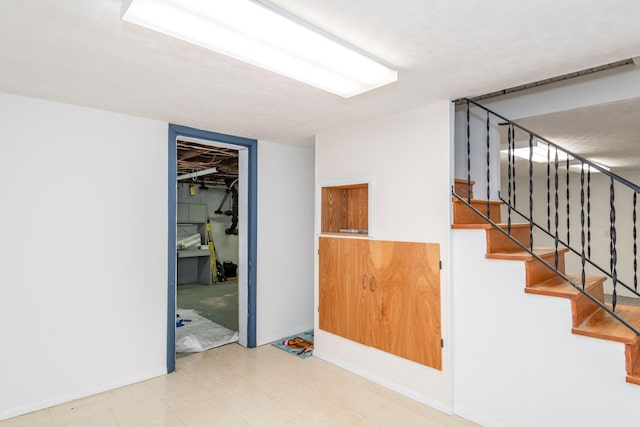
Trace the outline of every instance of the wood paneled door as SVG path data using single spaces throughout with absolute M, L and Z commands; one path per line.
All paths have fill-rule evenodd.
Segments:
M 442 367 L 441 346 L 439 244 L 383 241 L 356 239 L 320 237 L 319 286 L 319 319 L 320 329 L 438 369 Z

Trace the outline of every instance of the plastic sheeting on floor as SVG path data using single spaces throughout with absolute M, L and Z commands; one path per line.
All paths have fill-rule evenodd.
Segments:
M 191 353 L 204 351 L 230 343 L 238 341 L 238 332 L 230 330 L 201 316 L 191 309 L 177 309 L 178 321 L 182 320 L 182 326 L 176 328 L 176 353 Z

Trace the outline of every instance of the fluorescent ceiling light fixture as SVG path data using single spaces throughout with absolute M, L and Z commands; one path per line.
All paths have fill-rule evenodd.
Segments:
M 532 146 L 532 162 L 539 163 L 555 162 L 556 149 L 552 146 L 549 150 L 549 145 L 534 139 Z M 589 167 L 589 165 L 578 160 L 558 149 L 558 157 L 559 167 L 566 167 L 567 159 L 569 162 L 569 171 L 579 173 L 583 168 L 586 174 L 589 170 L 593 173 L 602 173 L 595 167 Z M 528 161 L 530 152 L 529 141 L 516 141 L 512 150 L 514 156 Z M 609 171 L 611 168 L 595 162 L 591 162 L 604 170 Z M 508 155 L 508 145 L 501 145 L 501 152 Z
M 589 172 L 592 173 L 599 173 L 603 172 L 595 167 L 590 167 L 588 164 L 579 162 L 580 163 L 573 164 L 569 166 L 569 172 L 580 173 L 583 169 L 585 174 Z M 601 164 L 595 162 L 591 162 L 594 164 L 598 166 L 598 167 L 607 171 L 610 171 L 610 168 Z
M 217 169 L 216 167 L 212 167 L 212 168 L 205 169 L 198 171 L 181 175 L 177 176 L 177 181 L 188 179 L 194 179 L 198 177 L 207 175 L 217 173 Z
M 549 148 L 548 144 L 543 143 L 537 140 L 534 140 L 532 146 L 533 153 L 532 156 L 532 161 L 535 163 L 547 163 L 548 159 L 551 163 L 555 162 L 556 150 L 554 147 Z M 530 152 L 529 141 L 516 141 L 512 150 L 514 156 L 528 161 Z M 560 150 L 558 150 L 558 160 L 561 166 L 566 165 L 566 161 L 569 160 L 570 162 L 574 161 L 574 158 Z M 508 154 L 508 145 L 501 145 L 501 152 Z
M 261 0 L 124 0 L 122 19 L 212 50 L 347 98 L 396 81 L 397 71 L 366 53 Z

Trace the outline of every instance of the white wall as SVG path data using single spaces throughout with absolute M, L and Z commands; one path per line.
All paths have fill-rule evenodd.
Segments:
M 439 371 L 342 338 L 319 330 L 316 316 L 316 355 L 414 398 L 443 410 L 449 410 L 449 380 L 450 376 L 449 349 L 448 275 L 449 271 L 450 187 L 452 179 L 450 152 L 453 137 L 452 108 L 450 101 L 443 101 L 438 103 L 349 127 L 320 134 L 316 136 L 316 235 L 320 230 L 320 217 L 319 188 L 323 182 L 368 177 L 373 178 L 373 198 L 370 202 L 370 210 L 376 218 L 372 238 L 383 240 L 410 241 L 439 243 L 444 267 L 441 273 L 442 332 L 445 343 L 443 354 L 443 370 Z M 316 282 L 316 308 L 318 299 Z
M 486 260 L 486 239 L 484 230 L 452 230 L 452 263 L 465 268 L 455 268 L 452 273 L 452 316 L 455 372 L 453 377 L 454 405 L 455 413 L 486 426 L 638 426 L 636 410 L 640 397 L 640 387 L 626 383 L 624 344 L 571 334 L 571 309 L 569 299 L 524 294 L 525 280 L 524 262 Z
M 313 195 L 314 181 L 314 149 L 262 141 L 258 142 L 258 234 L 257 285 L 257 344 L 261 345 L 283 337 L 313 328 L 313 270 L 314 250 L 313 227 L 314 203 Z
M 86 108 L 0 93 L 0 126 L 3 136 L 0 146 L 0 181 L 3 187 L 0 217 L 2 288 L 0 299 L 2 350 L 0 354 L 0 419 L 166 373 L 167 253 L 167 124 L 160 122 Z

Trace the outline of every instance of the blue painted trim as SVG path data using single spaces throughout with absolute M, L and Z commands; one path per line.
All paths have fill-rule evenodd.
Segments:
M 171 125 L 169 125 L 168 136 L 168 289 L 167 344 L 167 373 L 175 372 L 175 357 L 176 299 L 176 283 L 177 259 L 176 250 L 177 206 L 177 183 L 176 179 L 177 169 L 177 152 L 176 135 Z
M 176 229 L 177 190 L 176 175 L 176 141 L 178 136 L 189 137 L 241 146 L 248 148 L 248 240 L 247 244 L 248 276 L 248 295 L 247 346 L 251 348 L 256 347 L 256 304 L 257 252 L 257 154 L 258 144 L 257 140 L 245 138 L 197 129 L 173 124 L 169 124 L 168 139 L 169 154 L 168 197 L 168 237 L 168 312 L 167 335 L 167 372 L 173 372 L 175 368 L 175 327 L 176 305 L 176 272 L 177 262 L 175 249 Z

